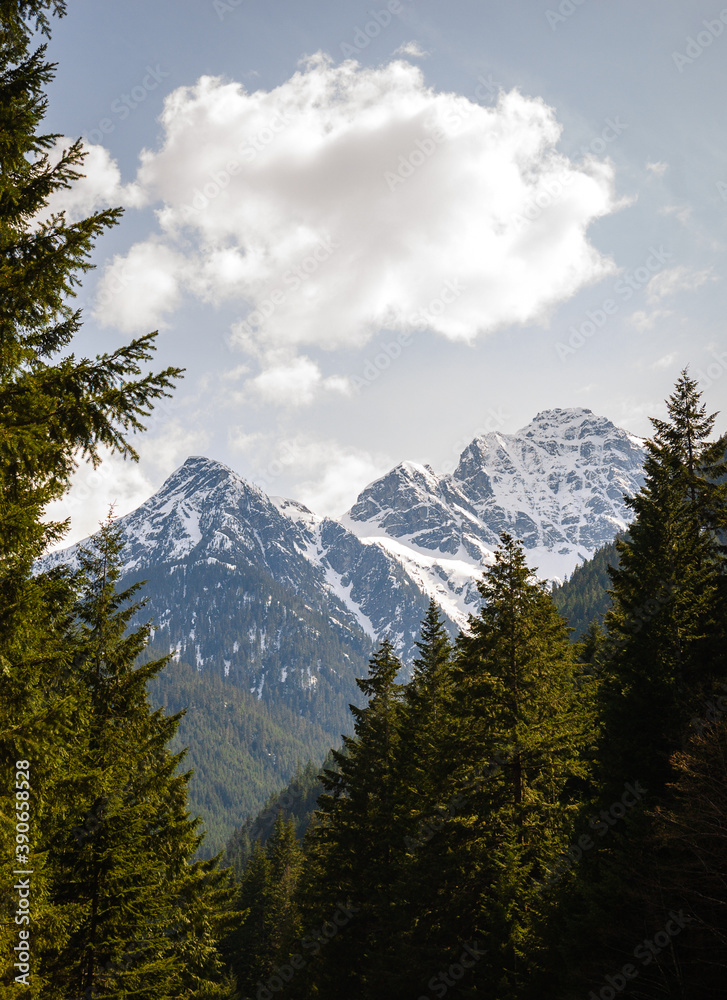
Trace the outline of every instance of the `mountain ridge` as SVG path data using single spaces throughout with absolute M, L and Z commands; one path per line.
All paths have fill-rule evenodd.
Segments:
M 190 456 L 147 501 L 121 519 L 126 574 L 162 564 L 174 565 L 199 557 L 233 569 L 241 557 L 269 573 L 280 584 L 295 591 L 312 587 L 339 635 L 374 641 L 389 633 L 402 656 L 413 656 L 418 614 L 430 597 L 438 602 L 453 628 L 462 628 L 479 601 L 477 583 L 484 565 L 490 564 L 502 530 L 521 538 L 530 560 L 542 577 L 558 583 L 628 526 L 629 512 L 623 497 L 635 494 L 643 482 L 643 441 L 584 407 L 541 410 L 527 425 L 510 435 L 497 430 L 475 437 L 464 450 L 453 473 L 440 475 L 430 466 L 404 460 L 362 490 L 353 506 L 339 518 L 320 516 L 295 499 L 271 497 L 224 464 L 202 456 Z M 72 560 L 76 546 L 45 558 L 44 564 Z M 408 591 L 403 604 L 397 599 L 402 588 Z
M 118 520 L 124 545 L 122 587 L 145 578 L 143 618 L 155 624 L 149 655 L 171 654 L 180 669 L 187 663 L 202 686 L 194 697 L 204 707 L 198 724 L 203 732 L 219 732 L 227 754 L 239 754 L 245 773 L 273 776 L 282 783 L 289 778 L 302 742 L 292 731 L 287 745 L 281 736 L 292 716 L 311 726 L 311 749 L 321 756 L 351 730 L 350 703 L 361 703 L 355 679 L 366 675 L 370 655 L 383 635 L 390 636 L 404 664 L 402 680 L 407 678 L 430 597 L 441 605 L 452 633 L 467 627 L 468 615 L 480 607 L 477 584 L 503 530 L 525 536 L 526 556 L 531 565 L 546 555 L 552 563 L 540 569 L 542 577 L 564 575 L 625 527 L 628 512 L 621 493 L 634 493 L 642 481 L 644 452 L 638 439 L 585 409 L 544 411 L 514 435 L 492 432 L 474 439 L 464 450 L 454 473 L 439 476 L 431 466 L 404 461 L 364 488 L 349 512 L 338 519 L 318 515 L 296 500 L 270 496 L 223 464 L 202 456 L 190 456 L 145 503 Z M 223 778 L 214 778 L 215 749 L 195 739 L 191 716 L 184 735 L 192 747 L 190 762 L 204 776 L 198 793 L 192 785 L 194 803 L 213 817 L 216 846 L 241 818 Z M 233 701 L 250 714 L 252 698 L 269 716 L 277 755 L 286 760 L 287 774 L 275 769 L 270 742 L 241 743 L 225 713 L 211 707 L 231 684 L 246 695 Z M 45 557 L 39 568 L 76 561 L 79 544 Z M 165 696 L 176 705 L 174 684 Z M 262 787 L 253 796 L 259 803 Z
M 475 438 L 464 450 L 453 474 L 438 476 L 430 466 L 404 462 L 366 487 L 341 522 L 364 541 L 376 541 L 401 560 L 417 583 L 438 602 L 460 628 L 478 603 L 477 583 L 483 564 L 490 563 L 501 532 L 505 529 L 522 540 L 532 563 L 540 567 L 540 576 L 561 583 L 577 566 L 628 526 L 629 512 L 622 497 L 635 494 L 643 483 L 643 440 L 584 408 L 543 410 L 527 425 L 511 435 L 496 430 Z

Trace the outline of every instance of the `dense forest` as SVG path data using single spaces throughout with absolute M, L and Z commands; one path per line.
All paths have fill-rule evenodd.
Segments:
M 170 662 L 148 685 L 151 704 L 173 714 L 184 712 L 171 747 L 174 751 L 186 750 L 185 768 L 194 771 L 189 787 L 189 803 L 192 813 L 204 817 L 205 836 L 197 856 L 209 857 L 223 849 L 233 830 L 240 827 L 249 816 L 257 814 L 269 798 L 269 789 L 281 786 L 302 761 L 315 760 L 319 766 L 329 742 L 325 729 L 279 705 L 274 717 L 253 694 L 208 673 L 203 673 L 186 663 Z M 316 775 L 320 767 L 308 766 Z
M 575 638 L 581 638 L 595 622 L 602 623 L 611 604 L 609 593 L 611 584 L 609 569 L 618 565 L 619 559 L 618 540 L 598 550 L 591 559 L 578 566 L 564 583 L 555 585 L 552 592 L 552 597 L 557 608 L 573 629 Z
M 227 867 L 220 858 L 200 859 L 201 834 L 190 812 L 183 750 L 175 742 L 185 706 L 164 694 L 167 659 L 149 654 L 152 623 L 140 625 L 141 585 L 122 586 L 119 532 L 111 516 L 81 555 L 79 568 L 33 573 L 35 562 L 68 528 L 45 519 L 47 504 L 65 493 L 80 455 L 97 462 L 103 447 L 134 460 L 131 436 L 182 372 L 149 372 L 153 333 L 91 361 L 67 353 L 81 320 L 72 300 L 97 236 L 118 221 L 118 211 L 103 212 L 78 223 L 42 214 L 52 192 L 72 185 L 84 167 L 80 142 L 50 160 L 56 137 L 39 133 L 53 70 L 38 39 L 64 11 L 63 0 L 0 0 L 0 423 L 0 792 L 2 1000 L 24 994 L 36 1000 L 201 1000 L 480 997 L 499 1000 L 723 997 L 727 963 L 727 445 L 688 370 L 682 372 L 647 445 L 645 485 L 629 502 L 633 522 L 595 574 L 609 573 L 609 601 L 596 577 L 577 611 L 585 628 L 575 637 L 545 584 L 536 580 L 518 540 L 503 532 L 494 563 L 482 573 L 480 610 L 453 640 L 433 602 L 424 619 L 411 679 L 404 685 L 393 644 L 384 637 L 359 683 L 353 733 L 332 750 L 319 780 L 310 767 L 231 841 Z M 195 687 L 181 666 L 176 673 L 194 711 Z
M 238 906 L 249 913 L 227 944 L 241 996 L 416 998 L 450 995 L 519 998 L 722 996 L 727 957 L 724 922 L 727 796 L 727 684 L 725 577 L 727 501 L 724 479 L 725 437 L 712 442 L 714 417 L 707 414 L 694 381 L 683 372 L 668 403 L 668 421 L 654 421 L 643 491 L 630 502 L 635 517 L 627 537 L 617 542 L 618 566 L 610 568 L 610 604 L 601 627 L 600 562 L 616 562 L 607 551 L 588 575 L 595 599 L 593 624 L 577 642 L 544 584 L 535 581 L 518 542 L 506 534 L 481 584 L 482 609 L 452 644 L 433 603 L 424 622 L 412 681 L 397 685 L 400 664 L 385 641 L 360 684 L 365 708 L 354 708 L 355 731 L 322 774 L 323 794 L 301 845 L 294 826 L 306 815 L 293 788 L 279 805 L 277 823 L 247 827 L 243 836 L 257 835 L 241 877 Z

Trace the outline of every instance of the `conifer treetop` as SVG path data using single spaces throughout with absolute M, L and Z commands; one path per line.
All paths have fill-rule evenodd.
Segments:
M 2 33 L 6 32 L 15 39 L 27 38 L 32 28 L 36 31 L 46 36 L 50 36 L 50 22 L 47 11 L 52 16 L 63 17 L 66 13 L 66 0 L 0 0 L 0 22 Z
M 690 376 L 688 367 L 682 370 L 678 378 L 673 392 L 667 401 L 669 420 L 665 421 L 655 418 L 650 418 L 655 431 L 654 439 L 656 444 L 669 450 L 686 468 L 690 476 L 695 473 L 702 454 L 708 444 L 718 413 L 708 414 L 706 406 L 701 400 L 701 394 L 697 381 Z

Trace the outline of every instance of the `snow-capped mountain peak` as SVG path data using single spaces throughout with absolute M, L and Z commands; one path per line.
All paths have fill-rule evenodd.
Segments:
M 461 627 L 480 604 L 477 584 L 505 529 L 523 541 L 529 562 L 545 578 L 562 578 L 626 526 L 630 515 L 623 498 L 636 493 L 643 480 L 644 447 L 639 439 L 584 408 L 544 410 L 513 435 L 495 431 L 476 438 L 464 449 L 454 473 L 440 476 L 431 466 L 405 461 L 364 489 L 349 512 L 338 520 L 320 516 L 294 500 L 270 496 L 223 464 L 201 456 L 190 456 L 143 505 L 121 519 L 125 576 L 150 579 L 148 611 L 158 625 L 156 639 L 200 669 L 217 669 L 225 676 L 235 676 L 260 698 L 276 698 L 281 687 L 297 689 L 315 716 L 315 691 L 325 706 L 338 681 L 327 680 L 316 650 L 324 645 L 331 673 L 351 679 L 376 641 L 388 634 L 405 660 L 410 661 L 429 597 L 434 597 L 453 624 Z M 47 557 L 43 565 L 74 561 L 75 548 Z
M 445 578 L 461 624 L 478 599 L 475 583 L 504 529 L 522 540 L 541 577 L 563 579 L 580 563 L 627 526 L 629 514 L 623 498 L 634 494 L 642 485 L 644 452 L 642 441 L 586 408 L 542 410 L 529 424 L 510 436 L 497 430 L 476 438 L 466 447 L 452 476 L 437 476 L 430 468 L 404 462 L 365 489 L 343 520 L 360 538 L 382 544 L 396 553 L 420 585 L 439 601 Z

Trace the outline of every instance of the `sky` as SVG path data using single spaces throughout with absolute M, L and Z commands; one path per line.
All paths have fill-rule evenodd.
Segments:
M 134 337 L 159 329 L 154 367 L 183 366 L 186 376 L 136 439 L 138 465 L 107 455 L 97 471 L 81 465 L 71 491 L 50 513 L 71 519 L 70 543 L 94 530 L 112 502 L 120 515 L 147 499 L 188 455 L 201 454 L 224 463 L 271 494 L 294 497 L 321 514 L 341 515 L 366 485 L 405 458 L 451 473 L 463 448 L 482 432 L 514 433 L 545 408 L 584 407 L 646 437 L 681 369 L 689 365 L 711 410 L 727 410 L 726 259 L 727 247 L 727 139 L 724 98 L 727 61 L 727 7 L 701 0 L 450 0 L 443 2 L 314 0 L 72 0 L 67 17 L 55 22 L 48 54 L 58 67 L 49 91 L 47 130 L 87 142 L 86 177 L 52 204 L 74 219 L 115 204 L 126 208 L 120 224 L 101 238 L 78 298 L 86 322 L 73 350 L 87 356 L 113 349 Z

